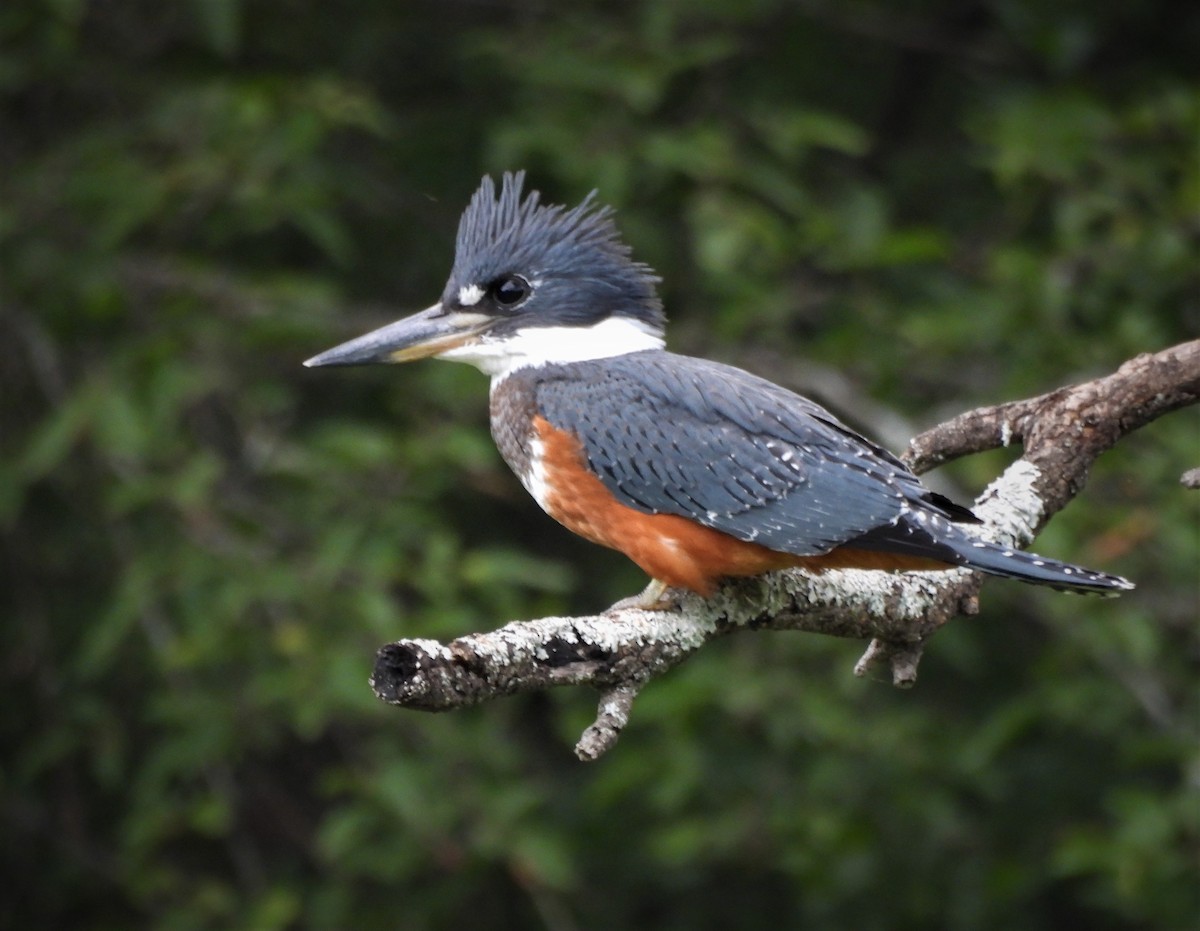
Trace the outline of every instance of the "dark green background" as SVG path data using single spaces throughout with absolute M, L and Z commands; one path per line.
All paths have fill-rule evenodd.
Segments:
M 485 431 L 485 378 L 465 367 L 433 363 L 388 370 L 306 371 L 302 358 L 437 298 L 450 264 L 456 218 L 483 173 L 525 167 L 549 199 L 571 203 L 598 187 L 640 257 L 664 274 L 673 348 L 733 361 L 816 395 L 890 446 L 960 410 L 1049 390 L 1200 333 L 1200 10 L 1194 2 L 648 0 L 640 3 L 6 0 L 0 7 L 0 534 L 3 926 L 18 928 L 993 928 L 1186 929 L 1198 917 L 1197 494 L 1177 483 L 1200 459 L 1197 413 L 1178 413 L 1132 436 L 1099 463 L 1086 490 L 1037 542 L 1040 551 L 1134 577 L 1138 592 L 1112 602 L 989 581 L 982 615 L 953 624 L 932 642 L 915 692 L 849 674 L 863 644 L 797 635 L 744 635 L 716 645 L 645 692 L 617 749 L 594 766 L 576 763 L 570 748 L 594 707 L 580 690 L 516 699 L 443 717 L 396 711 L 375 701 L 366 684 L 376 646 L 400 636 L 451 637 L 521 617 L 593 611 L 645 583 L 621 558 L 572 539 L 541 514 L 503 467 Z M 974 457 L 941 476 L 969 500 L 1015 453 Z

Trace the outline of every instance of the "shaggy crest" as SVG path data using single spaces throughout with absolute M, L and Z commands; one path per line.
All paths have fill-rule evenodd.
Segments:
M 463 285 L 482 284 L 506 274 L 518 273 L 535 280 L 584 280 L 606 292 L 614 304 L 628 302 L 630 311 L 660 330 L 666 323 L 655 287 L 660 280 L 647 265 L 630 259 L 631 249 L 621 240 L 611 207 L 597 204 L 595 190 L 574 208 L 543 204 L 537 189 L 523 195 L 525 171 L 503 174 L 499 196 L 491 176 L 485 176 L 460 219 L 456 242 L 456 255 L 446 294 L 456 293 Z

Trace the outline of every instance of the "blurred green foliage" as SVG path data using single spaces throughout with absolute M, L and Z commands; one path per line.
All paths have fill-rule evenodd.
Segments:
M 449 637 L 516 618 L 599 608 L 644 582 L 622 559 L 568 538 L 526 499 L 486 438 L 483 377 L 448 364 L 332 374 L 298 367 L 311 353 L 433 299 L 449 267 L 456 217 L 482 173 L 526 166 L 550 199 L 571 203 L 593 187 L 618 208 L 627 239 L 663 274 L 676 348 L 737 361 L 798 386 L 827 365 L 918 427 L 973 406 L 1041 392 L 1200 333 L 1200 21 L 1195 4 L 784 0 L 553 4 L 515 0 L 352 4 L 15 0 L 0 7 L 0 564 L 3 577 L 2 925 L 14 927 L 312 928 L 1188 928 L 1198 914 L 1198 500 L 1177 482 L 1200 458 L 1196 412 L 1176 414 L 1131 437 L 1098 465 L 1086 492 L 1038 541 L 1042 551 L 1133 576 L 1140 590 L 1114 603 L 989 582 L 982 616 L 954 624 L 934 641 L 913 694 L 849 676 L 861 644 L 798 636 L 748 635 L 717 646 L 648 690 L 616 752 L 588 767 L 569 753 L 594 699 L 577 692 L 517 699 L 437 718 L 377 704 L 366 684 L 376 646 L 399 636 Z M 964 495 L 979 490 L 1009 458 L 995 453 L 948 469 Z

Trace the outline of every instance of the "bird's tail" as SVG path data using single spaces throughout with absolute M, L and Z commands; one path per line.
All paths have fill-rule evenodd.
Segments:
M 896 523 L 869 533 L 849 545 L 934 559 L 997 576 L 1047 586 L 1066 591 L 1114 596 L 1136 588 L 1133 583 L 1124 578 L 986 541 L 965 531 L 961 525 L 929 511 L 910 513 Z
M 993 575 L 1031 583 L 1047 585 L 1060 590 L 1113 596 L 1134 589 L 1135 585 L 1127 579 L 1088 568 L 1051 559 L 1033 553 L 1007 548 L 993 543 L 971 538 L 964 548 L 951 546 L 962 561 L 957 564 Z

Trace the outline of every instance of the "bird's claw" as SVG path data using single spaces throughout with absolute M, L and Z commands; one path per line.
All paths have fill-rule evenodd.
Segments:
M 609 612 L 631 609 L 647 611 L 670 611 L 679 607 L 679 592 L 668 587 L 666 583 L 654 578 L 641 593 L 621 599 L 608 608 Z

